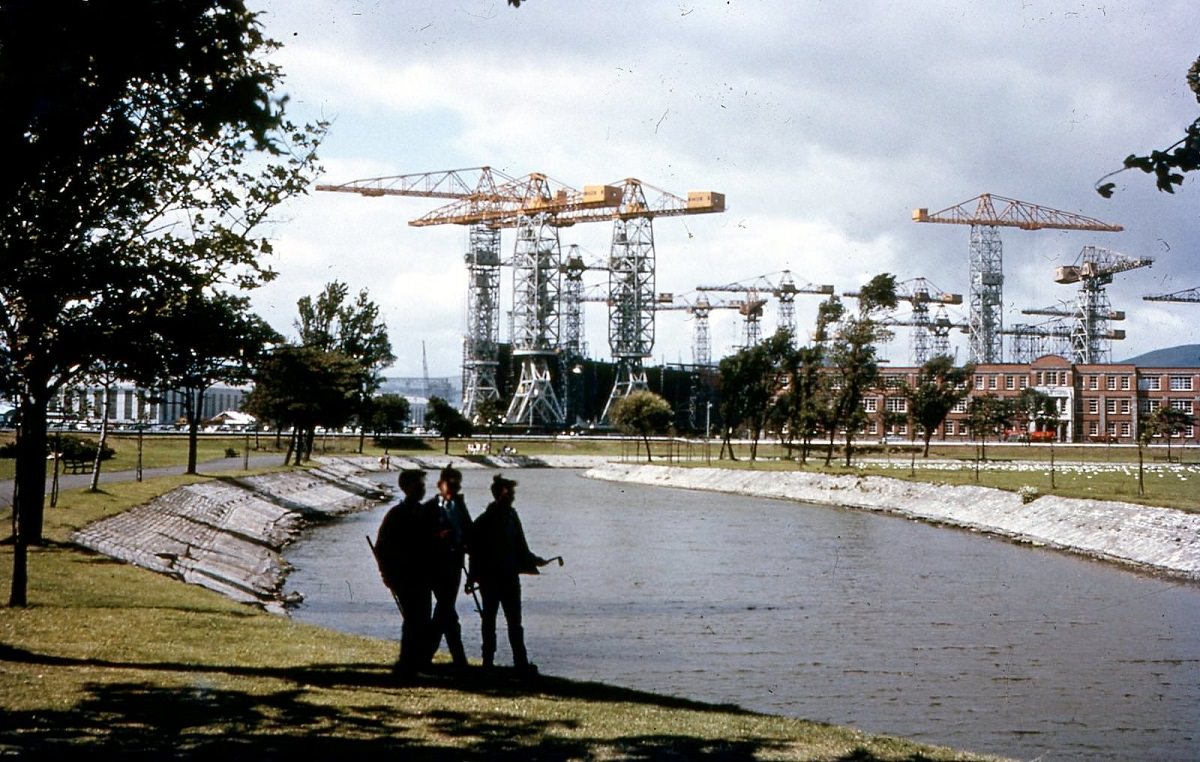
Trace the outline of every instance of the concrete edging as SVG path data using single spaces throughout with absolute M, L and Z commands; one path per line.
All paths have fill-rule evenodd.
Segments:
M 800 472 L 771 472 L 610 463 L 586 471 L 586 477 L 650 485 L 713 491 L 891 513 L 933 523 L 951 525 L 1194 580 L 1200 580 L 1200 515 L 1169 509 L 1119 502 L 1044 496 L 1025 503 L 1017 493 L 983 487 L 927 484 L 875 476 L 830 475 Z

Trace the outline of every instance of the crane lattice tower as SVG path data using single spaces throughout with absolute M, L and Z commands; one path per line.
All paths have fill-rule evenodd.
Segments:
M 632 392 L 649 388 L 643 361 L 651 355 L 655 337 L 655 321 L 654 317 L 656 264 L 652 218 L 644 216 L 618 217 L 614 219 L 608 268 L 610 304 L 608 326 L 609 347 L 616 366 L 616 378 L 600 419 L 608 421 L 611 405 Z M 648 208 L 641 182 L 628 178 L 623 185 L 621 208 L 632 210 Z
M 1106 287 L 1112 283 L 1114 274 L 1152 265 L 1152 258 L 1134 258 L 1096 246 L 1085 246 L 1079 256 L 1079 264 L 1059 267 L 1056 272 L 1056 282 L 1066 284 L 1079 283 L 1070 348 L 1073 362 L 1086 364 L 1111 362 L 1112 338 L 1124 338 L 1124 332 L 1110 330 L 1109 321 L 1124 319 L 1124 313 L 1112 310 Z
M 464 257 L 468 269 L 467 312 L 467 331 L 463 341 L 462 385 L 463 390 L 462 409 L 466 416 L 473 419 L 479 401 L 499 398 L 496 379 L 499 335 L 501 256 L 500 229 L 481 221 L 469 224 L 467 250 Z M 339 184 L 317 184 L 317 191 L 351 192 L 367 197 L 380 197 L 389 195 L 462 200 L 481 205 L 494 205 L 504 200 L 515 202 L 523 196 L 520 183 L 503 172 L 485 167 L 418 173 L 361 179 Z
M 645 384 L 641 361 L 652 355 L 653 333 L 654 242 L 651 221 L 654 217 L 724 212 L 724 195 L 710 191 L 689 193 L 686 199 L 661 191 L 651 200 L 644 191 L 650 187 L 633 178 L 613 184 L 586 186 L 582 192 L 561 186 L 554 190 L 545 176 L 535 173 L 516 185 L 525 192 L 515 203 L 509 188 L 492 199 L 467 199 L 435 211 L 409 224 L 484 223 L 498 227 L 518 227 L 518 240 L 513 259 L 515 300 L 514 313 L 514 356 L 521 356 L 521 377 L 505 422 L 554 427 L 565 424 L 565 413 L 558 403 L 551 369 L 561 336 L 561 248 L 553 229 L 582 222 L 613 221 L 613 232 L 608 270 L 618 272 L 610 277 L 610 348 L 618 365 L 618 377 L 608 403 Z
M 915 209 L 912 216 L 914 221 L 970 225 L 968 318 L 970 361 L 977 363 L 997 363 L 1003 360 L 1003 249 L 998 227 L 1014 227 L 1026 230 L 1057 229 L 1117 232 L 1124 228 L 1091 218 L 985 193 L 963 203 L 931 214 L 926 208 Z M 974 210 L 966 207 L 976 201 Z M 999 210 L 994 202 L 1001 202 Z

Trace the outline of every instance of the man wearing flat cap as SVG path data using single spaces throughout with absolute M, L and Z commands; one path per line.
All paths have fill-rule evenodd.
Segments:
M 431 637 L 432 583 L 430 570 L 431 542 L 435 529 L 431 516 L 424 503 L 426 471 L 417 469 L 403 469 L 399 475 L 398 484 L 405 497 L 386 514 L 380 526 L 374 548 L 381 574 L 386 585 L 391 589 L 400 608 L 403 619 L 401 635 L 401 652 L 393 671 L 402 679 L 410 679 L 428 666 L 430 659 L 428 644 Z
M 522 620 L 520 574 L 538 574 L 538 566 L 544 566 L 548 561 L 530 552 L 519 517 L 514 507 L 516 482 L 497 474 L 491 486 L 493 500 L 472 524 L 470 534 L 470 568 L 467 585 L 477 585 L 482 599 L 482 658 L 484 669 L 494 666 L 497 614 L 502 607 L 506 621 L 508 637 L 516 671 L 523 676 L 536 675 L 537 667 L 529 662 L 524 642 Z

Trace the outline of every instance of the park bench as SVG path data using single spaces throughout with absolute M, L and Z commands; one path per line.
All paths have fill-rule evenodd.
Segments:
M 62 461 L 64 472 L 72 474 L 89 473 L 93 472 L 94 461 L 89 458 L 63 458 Z

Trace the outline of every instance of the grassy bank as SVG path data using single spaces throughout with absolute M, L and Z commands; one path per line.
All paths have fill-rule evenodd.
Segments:
M 353 758 L 399 752 L 415 759 L 642 759 L 664 757 L 698 759 L 931 760 L 983 758 L 814 723 L 769 716 L 593 684 L 545 678 L 532 687 L 503 682 L 456 682 L 436 675 L 418 686 L 400 687 L 390 682 L 388 668 L 396 653 L 395 643 L 345 635 L 304 625 L 235 604 L 214 593 L 75 549 L 69 542 L 71 530 L 189 481 L 181 477 L 108 485 L 102 493 L 64 492 L 59 508 L 47 511 L 47 546 L 30 551 L 30 607 L 0 610 L 0 754 L 52 758 L 85 753 L 202 758 Z M 11 546 L 0 547 L 0 584 L 7 593 L 12 563 Z

